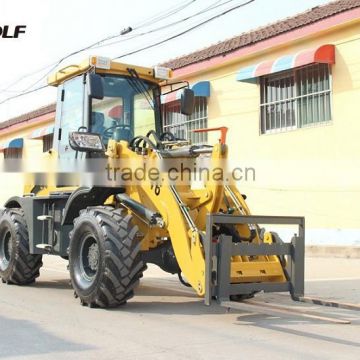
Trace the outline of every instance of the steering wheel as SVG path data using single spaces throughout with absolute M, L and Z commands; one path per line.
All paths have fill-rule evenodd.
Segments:
M 116 129 L 126 130 L 130 130 L 128 125 L 126 125 L 120 124 L 122 125 L 118 125 L 112 126 L 104 130 L 103 135 L 103 137 L 108 138 L 110 138 Z
M 166 140 L 170 141 L 174 141 L 177 140 L 174 134 L 168 131 L 163 133 L 160 136 L 160 140 L 162 141 L 166 141 Z

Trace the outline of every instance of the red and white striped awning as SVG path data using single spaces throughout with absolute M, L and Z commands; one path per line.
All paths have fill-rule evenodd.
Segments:
M 250 82 L 255 82 L 258 77 L 302 66 L 314 63 L 320 63 L 335 64 L 335 45 L 327 44 L 312 49 L 308 49 L 291 55 L 286 55 L 276 59 L 262 62 L 242 68 L 238 71 L 236 79 L 239 81 Z

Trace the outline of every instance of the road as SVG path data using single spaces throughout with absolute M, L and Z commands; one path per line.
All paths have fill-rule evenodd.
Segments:
M 293 316 L 273 316 L 225 309 L 216 305 L 208 308 L 188 289 L 179 284 L 175 276 L 168 275 L 151 266 L 142 281 L 135 297 L 125 306 L 114 310 L 92 309 L 80 306 L 79 300 L 74 298 L 64 260 L 46 256 L 38 283 L 27 288 L 0 284 L 0 359 L 61 359 L 65 358 L 88 359 L 165 359 L 169 360 L 176 359 L 264 359 L 360 359 L 360 313 L 291 302 L 287 296 L 279 294 L 259 295 L 263 299 L 297 308 L 311 309 L 328 316 L 351 320 L 351 324 L 343 325 Z M 348 302 L 360 303 L 360 259 L 338 259 L 308 258 L 306 262 L 306 291 L 308 295 L 315 295 Z

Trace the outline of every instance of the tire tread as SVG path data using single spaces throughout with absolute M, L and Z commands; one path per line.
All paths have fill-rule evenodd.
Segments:
M 12 263 L 10 271 L 6 271 L 2 276 L 2 280 L 9 284 L 24 285 L 33 283 L 40 274 L 40 269 L 43 265 L 42 260 L 42 254 L 30 254 L 29 249 L 29 239 L 27 227 L 23 209 L 18 208 L 9 208 L 4 211 L 3 216 L 9 216 L 14 227 L 16 239 L 15 256 L 13 263 Z
M 137 226 L 132 224 L 132 216 L 124 213 L 123 209 L 116 209 L 106 206 L 98 206 L 94 207 L 90 207 L 80 212 L 80 216 L 74 220 L 74 229 L 79 222 L 83 217 L 90 217 L 95 218 L 98 225 L 102 230 L 104 245 L 104 249 L 105 267 L 103 272 L 100 276 L 97 289 L 87 296 L 82 296 L 81 291 L 75 288 L 82 303 L 92 307 L 116 307 L 123 304 L 134 295 L 134 289 L 138 283 L 146 267 L 141 258 L 140 253 L 140 242 L 137 238 L 139 232 Z M 70 242 L 77 240 L 73 238 L 74 230 L 70 234 Z

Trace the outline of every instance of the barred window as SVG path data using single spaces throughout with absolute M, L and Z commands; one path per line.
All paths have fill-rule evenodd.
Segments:
M 261 101 L 260 107 L 261 127 L 261 133 L 277 132 L 294 129 L 325 122 L 331 120 L 331 78 L 329 64 L 317 64 L 285 72 L 275 75 L 265 76 L 260 78 Z
M 4 159 L 11 159 L 22 158 L 22 148 L 8 148 L 4 149 Z
M 182 115 L 180 109 L 180 101 L 175 101 L 162 105 L 163 115 L 163 130 L 173 133 L 177 138 L 188 139 L 194 144 L 202 144 L 207 143 L 207 133 L 193 133 L 191 130 L 203 128 L 207 128 L 208 124 L 207 103 L 207 97 L 195 97 L 195 105 L 193 114 L 190 116 Z
M 44 136 L 43 137 L 43 152 L 48 152 L 53 146 L 53 133 L 49 134 L 48 134 Z

